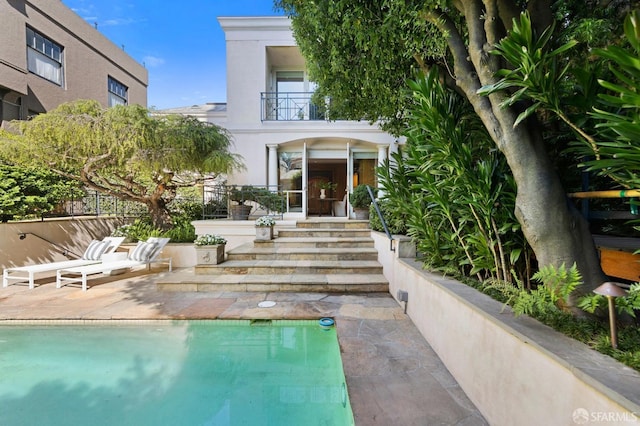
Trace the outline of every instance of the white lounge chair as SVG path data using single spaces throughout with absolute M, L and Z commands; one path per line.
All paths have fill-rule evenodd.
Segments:
M 29 282 L 29 289 L 34 289 L 34 284 L 35 274 L 40 273 L 56 271 L 59 269 L 100 263 L 103 254 L 110 253 L 116 250 L 124 240 L 124 237 L 106 237 L 101 241 L 93 240 L 89 245 L 80 259 L 37 264 L 18 267 L 13 267 L 5 268 L 3 272 L 3 287 L 8 287 L 10 281 L 21 282 Z
M 92 275 L 103 274 L 113 271 L 133 268 L 139 266 L 146 266 L 150 268 L 151 263 L 158 262 L 168 262 L 170 271 L 172 270 L 171 259 L 159 259 L 158 257 L 165 245 L 169 242 L 170 238 L 161 238 L 151 237 L 144 242 L 140 241 L 134 250 L 128 254 L 127 259 L 98 263 L 90 265 L 65 268 L 57 270 L 56 288 L 60 288 L 69 283 L 78 282 L 82 283 L 82 290 L 87 291 L 87 278 Z

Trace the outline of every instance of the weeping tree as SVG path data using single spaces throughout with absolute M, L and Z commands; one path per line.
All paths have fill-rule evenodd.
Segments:
M 514 213 L 539 265 L 570 265 L 576 262 L 585 282 L 576 293 L 587 293 L 605 280 L 587 223 L 567 198 L 563 183 L 550 155 L 540 114 L 520 115 L 532 105 L 528 101 L 509 103 L 510 91 L 496 91 L 480 94 L 482 88 L 496 84 L 501 78 L 499 71 L 509 67 L 504 59 L 491 53 L 500 40 L 507 35 L 522 12 L 528 12 L 534 32 L 540 34 L 558 18 L 562 23 L 549 33 L 553 47 L 566 42 L 562 29 L 577 21 L 580 13 L 588 15 L 627 2 L 571 1 L 534 0 L 530 1 L 504 0 L 389 0 L 380 2 L 340 0 L 328 2 L 311 2 L 304 0 L 277 0 L 277 4 L 291 17 L 294 33 L 309 68 L 310 77 L 319 84 L 318 96 L 331 96 L 330 117 L 363 118 L 385 121 L 387 129 L 394 130 L 403 127 L 408 99 L 404 81 L 417 70 L 426 73 L 430 67 L 442 68 L 445 83 L 467 98 L 498 150 L 504 155 L 517 187 Z M 555 88 L 557 74 L 547 77 L 547 87 Z M 600 34 L 601 41 L 609 39 Z
M 242 166 L 241 159 L 229 151 L 231 143 L 229 134 L 222 128 L 187 116 L 173 115 L 154 115 L 147 109 L 138 105 L 120 106 L 104 109 L 97 101 L 82 100 L 62 105 L 51 111 L 28 120 L 12 122 L 12 132 L 4 130 L 0 134 L 0 153 L 17 164 L 45 167 L 60 176 L 78 181 L 85 187 L 128 201 L 145 204 L 156 228 L 165 229 L 172 224 L 167 205 L 175 198 L 178 188 L 192 186 L 204 177 L 229 172 Z

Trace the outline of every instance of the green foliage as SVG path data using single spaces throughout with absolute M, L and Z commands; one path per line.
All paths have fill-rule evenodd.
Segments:
M 608 323 L 594 318 L 579 318 L 566 311 L 555 310 L 542 315 L 534 315 L 535 318 L 558 331 L 587 345 L 597 351 L 607 355 L 636 370 L 640 371 L 640 328 L 634 325 L 618 326 L 618 349 L 612 348 Z
M 264 208 L 270 212 L 282 212 L 284 208 L 284 198 L 282 194 L 275 192 L 270 191 L 265 188 L 256 188 L 254 192 L 254 201 Z
M 585 154 L 595 156 L 595 160 L 586 162 L 587 169 L 609 177 L 626 188 L 640 188 L 640 182 L 640 103 L 640 59 L 640 11 L 635 10 L 624 20 L 624 31 L 628 46 L 623 47 L 612 45 L 604 49 L 595 49 L 596 54 L 609 61 L 612 77 L 610 81 L 601 79 L 597 82 L 608 92 L 599 94 L 601 102 L 599 108 L 595 108 L 591 114 L 596 119 L 598 131 L 596 145 L 587 145 L 580 151 Z
M 190 223 L 193 219 L 187 216 L 180 215 L 182 216 L 172 216 L 172 226 L 168 229 L 162 232 L 160 236 L 170 238 L 172 242 L 189 242 L 194 240 L 196 235 L 194 226 Z
M 219 245 L 223 245 L 227 243 L 227 240 L 223 237 L 219 235 L 206 234 L 198 236 L 194 241 L 194 245 L 198 246 Z
M 372 201 L 367 188 L 371 188 L 374 195 L 375 196 L 377 192 L 377 188 L 373 188 L 368 185 L 359 185 L 354 188 L 353 192 L 349 194 L 349 200 L 353 208 L 368 209 L 372 202 Z
M 636 283 L 631 285 L 626 295 L 621 297 L 614 298 L 616 310 L 619 314 L 627 314 L 633 317 L 636 317 L 636 311 L 640 310 L 640 283 Z M 595 294 L 588 294 L 581 297 L 578 302 L 578 307 L 589 313 L 604 312 L 608 309 L 608 302 L 605 296 L 593 293 Z
M 324 105 L 325 95 L 332 98 L 327 116 L 331 119 L 348 119 L 376 121 L 382 117 L 391 130 L 400 130 L 404 112 L 410 100 L 404 82 L 421 63 L 439 60 L 445 55 L 446 46 L 444 38 L 438 30 L 424 18 L 425 1 L 419 0 L 394 0 L 372 5 L 345 0 L 314 2 L 303 0 L 277 0 L 275 4 L 291 17 L 294 34 L 307 63 L 311 80 L 317 82 L 319 86 L 316 92 L 317 105 Z
M 387 226 L 390 234 L 400 234 L 405 235 L 407 232 L 406 223 L 404 219 L 403 211 L 397 211 L 392 205 L 389 199 L 381 199 L 376 201 Z M 380 220 L 372 204 L 370 208 L 369 220 L 371 229 L 380 232 L 384 232 L 384 229 Z
M 563 262 L 558 268 L 552 265 L 546 265 L 533 275 L 533 279 L 542 283 L 545 291 L 548 295 L 548 300 L 554 305 L 563 310 L 567 309 L 570 295 L 582 282 L 582 277 L 575 263 L 568 270 Z
M 276 223 L 276 219 L 270 216 L 260 216 L 255 222 L 255 226 L 258 227 L 273 227 Z
M 529 251 L 514 214 L 515 198 L 515 185 L 504 158 L 494 147 L 484 128 L 468 102 L 452 90 L 448 90 L 440 83 L 437 71 L 433 69 L 425 78 L 409 83 L 414 92 L 414 105 L 409 112 L 409 127 L 406 133 L 407 142 L 404 150 L 390 155 L 393 159 L 378 169 L 378 176 L 391 211 L 398 215 L 389 221 L 397 220 L 406 224 L 408 234 L 416 241 L 419 251 L 425 254 L 428 266 L 441 270 L 455 270 L 466 275 L 476 275 L 480 278 L 493 277 L 499 280 L 511 281 L 514 269 L 521 276 L 527 277 L 526 260 L 522 253 Z
M 253 201 L 267 210 L 271 212 L 282 212 L 284 208 L 284 197 L 281 193 L 273 192 L 268 189 L 249 185 L 245 185 L 239 188 L 237 187 L 232 187 L 229 191 L 229 199 L 236 202 L 241 205 L 248 201 Z
M 17 164 L 30 165 L 48 168 L 53 172 L 78 182 L 85 187 L 129 201 L 145 204 L 156 227 L 165 228 L 170 222 L 167 206 L 173 201 L 180 187 L 191 186 L 205 174 L 212 175 L 229 172 L 242 167 L 241 159 L 229 151 L 231 144 L 229 134 L 223 129 L 210 123 L 204 123 L 192 117 L 172 115 L 158 115 L 138 105 L 118 106 L 105 109 L 96 101 L 82 100 L 62 105 L 30 120 L 14 122 L 20 133 L 14 134 L 0 129 L 0 155 L 12 158 Z
M 68 179 L 62 178 L 46 169 L 31 167 L 23 167 L 0 164 L 0 220 L 7 220 L 13 218 L 23 219 L 35 215 L 43 215 L 52 212 L 66 199 L 82 195 L 82 191 L 77 188 L 77 183 Z
M 171 238 L 170 242 L 179 243 L 192 242 L 196 238 L 195 229 L 191 222 L 202 218 L 202 205 L 200 200 L 189 198 L 178 198 L 171 206 L 171 226 L 164 230 L 159 228 L 154 225 L 149 217 L 144 217 L 136 220 L 131 224 L 124 225 L 114 230 L 113 236 L 121 236 L 126 237 L 127 242 L 143 241 L 151 237 L 160 237 Z
M 179 197 L 174 200 L 169 207 L 173 223 L 175 224 L 176 219 L 182 217 L 186 220 L 190 221 L 202 219 L 202 214 L 203 206 L 201 197 L 198 198 L 194 197 Z
M 634 369 L 640 371 L 640 328 L 634 325 L 618 326 L 618 350 L 611 347 L 609 328 L 606 322 L 594 317 L 588 318 L 578 318 L 566 309 L 566 302 L 570 295 L 582 281 L 575 264 L 569 270 L 563 265 L 558 268 L 549 267 L 543 268 L 533 276 L 544 283 L 531 291 L 527 291 L 519 282 L 517 286 L 501 281 L 487 281 L 479 287 L 482 291 L 512 307 L 515 316 L 524 314 L 528 315 L 564 334 L 586 344 L 595 350 L 610 356 Z M 581 298 L 578 305 L 592 314 L 597 307 L 606 306 L 606 297 L 593 294 Z M 636 309 L 640 308 L 640 284 L 634 284 L 629 294 L 628 301 L 623 301 L 617 311 L 629 313 L 627 306 L 633 305 Z M 594 310 L 589 309 L 594 305 Z
M 569 269 L 563 264 L 557 268 L 552 265 L 545 266 L 533 275 L 533 279 L 542 283 L 532 290 L 525 289 L 521 282 L 517 281 L 517 286 L 501 281 L 488 281 L 483 288 L 497 290 L 505 300 L 505 305 L 510 305 L 515 315 L 519 316 L 524 314 L 534 317 L 542 317 L 556 311 L 567 311 L 569 296 L 582 283 L 582 278 L 575 264 Z
M 137 219 L 132 223 L 123 225 L 117 228 L 112 232 L 112 236 L 117 237 L 126 237 L 125 242 L 131 242 L 144 241 L 151 237 L 161 237 L 161 230 L 154 227 L 150 220 L 146 219 Z
M 335 190 L 337 187 L 337 183 L 335 183 L 328 181 L 323 181 L 318 185 L 321 189 L 330 190 Z
M 491 53 L 503 57 L 514 68 L 508 69 L 501 69 L 496 76 L 501 78 L 497 83 L 483 87 L 478 93 L 485 96 L 493 93 L 509 91 L 509 96 L 499 105 L 503 108 L 510 107 L 523 100 L 531 100 L 532 104 L 517 116 L 514 127 L 542 107 L 552 110 L 558 114 L 562 114 L 560 99 L 569 63 L 563 60 L 565 52 L 575 46 L 576 42 L 572 40 L 553 50 L 550 46 L 554 32 L 554 26 L 547 28 L 538 36 L 533 29 L 530 14 L 522 13 L 518 22 L 514 17 L 512 28 L 508 36 L 501 40 Z
M 624 33 L 628 46 L 609 45 L 605 48 L 592 49 L 596 56 L 588 62 L 578 60 L 570 54 L 578 42 L 570 40 L 557 48 L 553 47 L 553 25 L 538 36 L 532 27 L 530 15 L 524 13 L 514 23 L 512 31 L 496 47 L 492 54 L 502 56 L 512 67 L 500 70 L 496 75 L 501 78 L 497 83 L 485 86 L 478 93 L 485 95 L 501 92 L 506 95 L 501 107 L 509 107 L 523 101 L 529 101 L 528 107 L 519 114 L 516 124 L 533 114 L 544 110 L 551 111 L 581 137 L 567 152 L 591 159 L 582 164 L 588 170 L 610 178 L 626 188 L 640 188 L 640 147 L 637 142 L 640 137 L 640 62 L 638 58 L 640 50 L 640 11 L 634 11 L 624 20 Z M 612 33 L 611 19 L 580 19 L 572 22 L 565 34 L 569 33 L 592 44 L 602 44 L 603 40 L 594 40 L 595 35 Z M 609 62 L 610 79 L 605 79 L 606 71 L 599 66 L 603 60 Z M 592 109 L 596 95 L 600 100 L 599 106 Z M 602 93 L 595 85 L 596 80 L 606 92 Z M 587 57 L 593 57 L 589 51 Z

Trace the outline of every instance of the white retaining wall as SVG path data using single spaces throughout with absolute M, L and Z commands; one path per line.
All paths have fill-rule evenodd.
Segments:
M 407 314 L 439 356 L 463 389 L 491 425 L 520 426 L 591 424 L 640 424 L 640 374 L 616 361 L 589 348 L 525 316 L 517 318 L 500 303 L 461 283 L 423 270 L 420 263 L 413 260 L 416 251 L 407 239 L 396 241 L 396 253 L 390 251 L 388 238 L 383 234 L 372 232 L 385 275 L 389 279 L 391 296 L 397 297 L 398 289 L 408 292 Z

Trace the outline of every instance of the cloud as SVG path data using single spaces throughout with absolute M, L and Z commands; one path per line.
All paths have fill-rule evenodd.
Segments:
M 107 26 L 117 26 L 128 25 L 139 22 L 143 22 L 140 20 L 136 20 L 132 18 L 117 18 L 113 19 L 108 19 L 99 23 L 100 25 Z
M 148 55 L 143 57 L 143 61 L 147 67 L 157 67 L 163 65 L 165 62 L 165 59 L 156 57 Z

